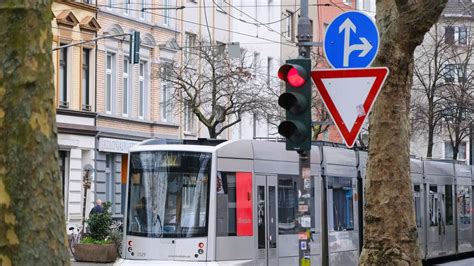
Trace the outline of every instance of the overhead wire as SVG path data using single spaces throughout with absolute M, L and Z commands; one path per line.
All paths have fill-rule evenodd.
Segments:
M 226 4 L 238 11 L 250 18 L 254 20 L 260 25 L 264 26 L 265 27 L 271 32 L 273 32 L 279 35 L 289 42 L 296 44 L 297 43 L 292 40 L 290 40 L 280 32 L 278 32 L 273 29 L 267 25 L 262 24 L 259 20 L 251 16 L 229 3 L 225 0 L 223 0 Z M 216 6 L 217 6 L 222 9 L 215 1 L 216 0 L 212 0 Z M 235 19 L 237 19 L 236 18 L 229 14 L 227 14 Z

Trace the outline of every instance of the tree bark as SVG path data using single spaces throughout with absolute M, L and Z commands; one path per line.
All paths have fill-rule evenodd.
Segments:
M 432 125 L 432 121 L 431 116 L 428 121 L 428 140 L 427 151 L 427 155 L 426 153 L 427 158 L 432 158 L 432 152 L 434 141 L 434 128 Z
M 0 60 L 1 64 L 0 73 L 0 230 L 0 265 L 70 265 L 70 259 L 67 251 L 66 230 L 61 195 L 61 181 L 59 177 L 57 135 L 55 124 L 54 89 L 52 81 L 53 71 L 51 49 L 52 45 L 51 22 L 51 1 L 9 0 L 0 2 Z
M 414 211 L 413 196 L 409 169 L 410 165 L 409 154 L 409 115 L 410 93 L 413 75 L 413 51 L 422 41 L 424 35 L 438 19 L 444 7 L 446 0 L 387 0 L 377 2 L 377 11 L 376 15 L 379 32 L 381 33 L 380 50 L 374 65 L 389 67 L 390 73 L 376 101 L 369 125 L 369 154 L 367 175 L 365 187 L 364 236 L 364 244 L 360 259 L 360 265 L 421 265 Z

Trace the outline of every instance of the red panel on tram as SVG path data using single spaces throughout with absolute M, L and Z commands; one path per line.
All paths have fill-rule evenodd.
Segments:
M 248 172 L 236 172 L 236 200 L 237 232 L 237 236 L 253 236 L 253 228 L 252 195 L 252 173 Z

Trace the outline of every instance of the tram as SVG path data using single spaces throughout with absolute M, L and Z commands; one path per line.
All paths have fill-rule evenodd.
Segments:
M 296 217 L 298 212 L 298 157 L 296 152 L 286 151 L 284 143 L 253 140 L 223 141 L 197 140 L 179 140 L 171 141 L 152 139 L 143 142 L 130 150 L 122 258 L 116 265 L 298 265 L 298 242 Z M 366 172 L 367 153 L 345 148 L 336 144 L 316 143 L 311 149 L 311 173 L 313 182 L 311 186 L 311 265 L 321 265 L 322 257 L 326 257 L 331 265 L 357 265 L 362 245 L 363 178 Z M 473 181 L 471 167 L 451 162 L 411 159 L 411 172 L 413 183 L 416 219 L 423 258 L 427 259 L 474 250 L 473 227 L 471 210 Z M 322 189 L 325 184 L 327 193 L 327 232 L 321 232 Z M 323 248 L 322 234 L 327 234 L 327 248 Z

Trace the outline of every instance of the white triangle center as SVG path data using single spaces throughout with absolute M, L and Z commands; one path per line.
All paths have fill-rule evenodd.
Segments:
M 351 131 L 356 121 L 357 117 L 366 115 L 367 110 L 364 110 L 363 105 L 366 100 L 371 89 L 377 77 L 354 77 L 352 78 L 327 78 L 321 80 L 341 117 L 347 129 Z

